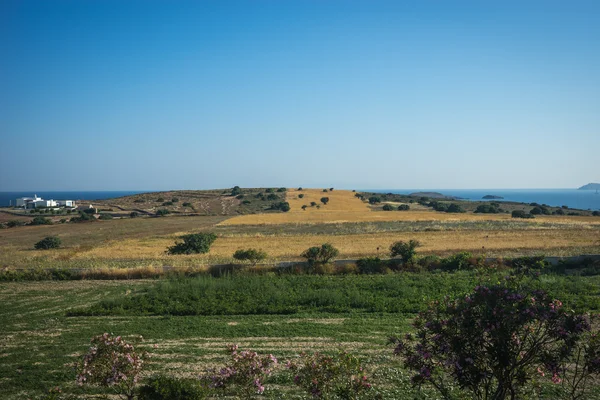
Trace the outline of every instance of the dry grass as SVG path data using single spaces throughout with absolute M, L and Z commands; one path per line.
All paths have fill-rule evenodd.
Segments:
M 306 215 L 344 211 L 349 212 L 365 212 L 369 211 L 367 204 L 355 197 L 353 192 L 345 190 L 337 190 L 325 192 L 321 189 L 304 189 L 300 191 L 292 189 L 288 189 L 285 200 L 289 202 L 291 209 L 286 215 L 293 214 L 297 212 Z M 328 205 L 323 205 L 320 200 L 323 197 L 327 197 L 330 199 Z M 321 205 L 320 210 L 315 207 L 310 207 L 311 201 Z M 307 205 L 308 207 L 305 212 L 301 209 L 302 205 Z M 304 198 L 299 198 L 300 193 L 304 195 Z
M 136 261 L 150 269 L 164 265 L 190 266 L 232 261 L 231 255 L 238 249 L 251 247 L 265 250 L 272 259 L 279 260 L 298 259 L 299 254 L 308 247 L 328 242 L 340 249 L 340 258 L 352 258 L 373 255 L 385 255 L 390 245 L 395 241 L 414 239 L 418 240 L 424 245 L 419 251 L 429 253 L 442 253 L 466 250 L 471 251 L 482 251 L 497 254 L 503 251 L 518 252 L 524 250 L 538 250 L 543 253 L 561 255 L 571 249 L 587 248 L 591 251 L 600 251 L 600 239 L 595 231 L 580 229 L 563 229 L 561 230 L 516 230 L 494 231 L 453 231 L 431 232 L 388 232 L 368 234 L 333 235 L 258 236 L 241 236 L 221 237 L 214 243 L 209 254 L 201 255 L 167 256 L 163 251 L 173 243 L 173 238 L 134 239 L 114 241 L 73 254 L 70 259 L 79 262 L 83 265 L 100 265 L 111 260 Z M 66 250 L 52 250 L 44 252 L 45 256 L 59 260 Z

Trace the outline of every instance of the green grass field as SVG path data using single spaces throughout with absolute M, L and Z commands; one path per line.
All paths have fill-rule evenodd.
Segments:
M 238 343 L 240 347 L 273 354 L 284 361 L 303 351 L 334 351 L 341 347 L 360 355 L 373 377 L 373 383 L 384 398 L 399 399 L 430 398 L 411 389 L 408 373 L 402 369 L 386 343 L 388 336 L 408 331 L 412 317 L 430 301 L 448 294 L 458 295 L 467 292 L 482 279 L 478 272 L 453 273 L 406 273 L 372 276 L 367 275 L 326 277 L 318 276 L 238 276 L 222 278 L 199 277 L 181 280 L 135 281 L 81 281 L 13 282 L 0 284 L 0 389 L 3 399 L 22 399 L 35 398 L 48 388 L 59 385 L 64 391 L 88 399 L 91 394 L 110 393 L 99 389 L 83 389 L 75 386 L 73 365 L 86 350 L 91 337 L 99 333 L 110 332 L 126 336 L 143 335 L 145 348 L 153 353 L 148 370 L 177 376 L 194 377 L 224 362 L 226 344 Z M 568 306 L 580 311 L 599 311 L 600 277 L 543 275 L 537 285 L 547 289 Z M 303 398 L 292 382 L 292 377 L 282 373 L 268 381 L 265 398 Z M 492 282 L 502 278 L 503 273 L 484 277 Z

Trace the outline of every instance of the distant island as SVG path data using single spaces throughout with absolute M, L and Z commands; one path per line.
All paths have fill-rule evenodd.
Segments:
M 483 199 L 504 199 L 504 197 L 495 195 L 486 195 L 481 198 Z
M 438 192 L 417 192 L 409 194 L 409 196 L 417 196 L 433 198 L 438 199 L 459 199 L 458 197 L 452 196 L 448 196 Z
M 600 183 L 589 183 L 579 188 L 578 190 L 600 190 Z

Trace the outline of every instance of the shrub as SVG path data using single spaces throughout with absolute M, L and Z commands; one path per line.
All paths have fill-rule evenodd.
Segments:
M 160 202 L 161 203 L 165 201 L 164 198 L 160 197 L 156 199 L 156 202 Z
M 402 204 L 398 206 L 398 210 L 401 211 L 406 211 L 410 210 L 410 206 L 406 204 Z
M 78 222 L 95 221 L 96 219 L 94 216 L 88 213 L 84 212 L 79 212 L 79 216 L 77 217 L 73 217 L 69 220 L 72 222 Z
M 242 191 L 240 187 L 238 186 L 234 186 L 231 191 L 231 196 L 236 196 L 242 194 Z
M 146 201 L 142 199 L 137 199 L 133 201 L 135 202 L 133 203 L 143 203 Z
M 406 335 L 404 339 L 392 338 L 395 348 L 394 353 L 402 357 L 404 366 L 415 373 L 411 380 L 417 385 L 431 385 L 444 397 L 449 398 L 450 386 L 455 384 L 470 392 L 474 398 L 494 399 L 525 398 L 526 384 L 535 379 L 541 379 L 547 374 L 553 383 L 560 383 L 567 369 L 582 370 L 571 363 L 573 354 L 582 355 L 575 346 L 590 328 L 589 322 L 583 317 L 564 310 L 561 302 L 551 297 L 541 290 L 516 289 L 505 285 L 477 286 L 471 294 L 455 299 L 446 298 L 443 302 L 435 302 L 413 322 L 417 335 Z M 600 361 L 597 353 L 587 357 L 590 368 L 585 373 L 592 373 L 600 368 Z M 598 349 L 592 342 L 592 349 Z
M 246 205 L 251 204 L 251 201 L 249 200 L 244 200 L 243 199 L 242 204 Z
M 484 204 L 477 206 L 476 211 L 475 209 L 474 213 L 501 213 L 502 211 L 496 204 L 492 203 L 490 204 Z
M 593 211 L 592 214 L 594 216 L 600 216 L 600 211 Z
M 469 269 L 473 266 L 471 262 L 474 258 L 470 252 L 459 252 L 448 257 L 442 260 L 442 268 L 447 271 L 455 271 L 460 270 Z
M 200 380 L 194 379 L 188 379 L 165 376 L 156 376 L 149 379 L 145 385 L 140 388 L 138 396 L 139 400 L 201 400 L 207 398 L 208 392 L 208 388 L 201 384 Z
M 300 194 L 299 193 L 298 198 L 302 199 L 300 198 L 304 198 L 304 194 Z
M 41 216 L 37 216 L 33 218 L 33 219 L 30 223 L 30 225 L 50 225 L 54 222 L 48 218 L 46 218 Z
M 511 260 L 511 265 L 513 269 L 512 274 L 513 275 L 521 277 L 525 276 L 532 277 L 538 277 L 544 269 L 546 269 L 549 265 L 544 256 L 535 256 L 531 257 L 523 257 L 515 258 Z
M 192 203 L 188 202 L 185 202 L 183 203 L 182 204 L 183 207 L 193 208 L 193 207 Z
M 565 213 L 563 209 L 558 209 L 554 211 L 551 213 L 554 215 L 565 215 Z
M 165 202 L 161 205 L 164 206 L 172 206 L 173 204 L 172 202 L 168 201 L 166 202 Z
M 330 275 L 335 274 L 336 270 L 335 266 L 330 263 L 325 263 L 323 264 L 319 263 L 314 266 L 314 273 L 318 275 Z
M 368 198 L 368 202 L 371 204 L 376 204 L 381 203 L 381 198 L 377 196 L 372 196 Z
M 135 211 L 134 211 L 130 213 L 130 217 L 132 218 L 136 218 L 139 217 L 139 213 Z
M 416 249 L 422 245 L 419 241 L 410 239 L 408 242 L 400 241 L 393 243 L 390 247 L 390 253 L 391 257 L 398 257 L 398 255 L 404 264 L 410 264 L 413 262 L 416 255 Z
M 334 190 L 333 186 L 332 188 L 329 188 L 329 191 L 333 191 Z
M 393 206 L 389 204 L 385 204 L 383 207 L 383 210 L 386 211 L 393 211 L 394 209 L 394 207 Z
M 296 190 L 301 191 L 304 189 L 302 187 L 297 187 L 299 188 Z
M 270 201 L 277 200 L 279 199 L 279 195 L 278 197 L 275 193 L 271 193 L 265 198 Z
M 329 243 L 325 243 L 319 247 L 317 246 L 311 247 L 303 252 L 300 257 L 306 258 L 309 264 L 309 265 L 320 264 L 324 264 L 329 262 L 333 259 L 339 254 L 339 250 Z
M 59 248 L 61 244 L 61 239 L 58 237 L 54 236 L 50 236 L 45 238 L 38 242 L 34 245 L 35 249 L 42 250 L 54 249 Z
M 12 221 L 8 221 L 6 225 L 7 225 L 7 227 L 11 228 L 19 226 L 24 226 L 25 224 L 25 222 L 20 220 L 10 220 Z
M 171 200 L 172 203 L 176 203 L 179 202 L 179 198 L 175 197 L 174 196 Z
M 378 257 L 365 257 L 367 258 L 362 258 L 357 261 L 356 265 L 358 269 L 361 274 L 365 274 L 386 273 L 390 271 L 387 261 L 383 261 Z
M 325 205 L 327 205 L 327 204 L 329 201 L 329 197 L 323 197 L 319 200 Z
M 248 261 L 254 266 L 259 262 L 265 260 L 267 257 L 267 253 L 261 250 L 251 248 L 245 250 L 241 249 L 236 251 L 233 255 L 233 258 L 239 261 Z
M 263 356 L 251 351 L 238 351 L 238 345 L 230 345 L 228 349 L 231 356 L 230 362 L 220 369 L 212 371 L 211 382 L 211 387 L 223 389 L 233 386 L 237 387 L 244 397 L 248 399 L 252 398 L 254 394 L 262 394 L 265 389 L 263 384 L 263 380 L 272 373 L 273 369 L 277 364 L 277 359 L 271 354 Z
M 372 387 L 358 358 L 342 350 L 338 354 L 331 356 L 316 352 L 312 354 L 303 353 L 299 355 L 298 359 L 289 362 L 285 365 L 294 375 L 294 383 L 301 388 L 313 398 L 322 399 L 356 399 L 363 398 L 364 394 Z
M 317 206 L 317 203 L 313 201 L 310 203 L 311 207 L 313 207 Z
M 322 192 L 328 192 L 328 190 L 327 189 L 323 189 Z
M 309 206 L 305 205 L 302 205 L 301 209 L 302 207 L 302 210 L 307 210 L 305 209 Z
M 113 218 L 114 217 L 110 214 L 108 214 L 102 213 L 99 218 L 101 220 L 112 220 Z
M 272 188 L 268 188 L 264 191 L 267 193 L 273 193 L 274 191 L 274 189 Z
M 164 216 L 165 216 L 171 213 L 168 209 L 160 209 L 156 211 L 156 215 L 161 217 Z
M 459 204 L 453 203 L 448 206 L 447 211 L 449 213 L 464 213 L 465 211 Z
M 182 254 L 200 254 L 209 252 L 211 245 L 218 237 L 212 233 L 197 233 L 195 234 L 189 234 L 181 236 L 180 238 L 183 242 L 178 242 L 173 246 L 169 247 L 166 252 L 171 255 Z
M 144 352 L 136 352 L 133 345 L 124 341 L 120 335 L 115 337 L 107 333 L 102 335 L 95 336 L 91 341 L 91 347 L 79 365 L 78 369 L 77 382 L 79 385 L 90 384 L 95 384 L 100 386 L 111 387 L 120 395 L 124 396 L 129 400 L 133 400 L 135 396 L 136 387 L 144 366 L 144 361 L 148 354 Z
M 281 202 L 277 203 L 273 203 L 270 208 L 272 210 L 279 210 L 284 212 L 288 212 L 290 210 L 290 206 L 288 202 Z
M 288 190 L 284 187 L 281 187 L 277 189 L 277 192 L 285 192 Z
M 523 218 L 527 219 L 529 218 L 533 218 L 535 217 L 531 214 L 527 214 L 525 211 L 521 210 L 513 210 L 511 214 L 512 218 Z

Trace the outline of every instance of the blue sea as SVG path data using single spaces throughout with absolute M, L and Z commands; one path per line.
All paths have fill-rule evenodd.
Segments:
M 36 194 L 43 199 L 64 200 L 97 200 L 113 198 L 148 192 L 150 191 L 36 191 L 38 192 L 33 191 L 29 192 L 0 192 L 0 206 L 8 206 L 12 203 L 14 206 L 16 198 L 25 197 L 32 197 Z
M 408 194 L 418 192 L 438 192 L 444 195 L 457 197 L 468 200 L 481 201 L 483 196 L 490 195 L 500 196 L 504 198 L 503 200 L 489 200 L 492 201 L 505 201 L 546 204 L 550 206 L 561 206 L 565 205 L 572 209 L 593 210 L 600 210 L 600 194 L 596 194 L 596 191 L 592 190 L 562 189 L 384 189 L 382 190 L 364 190 L 370 192 L 385 193 Z

